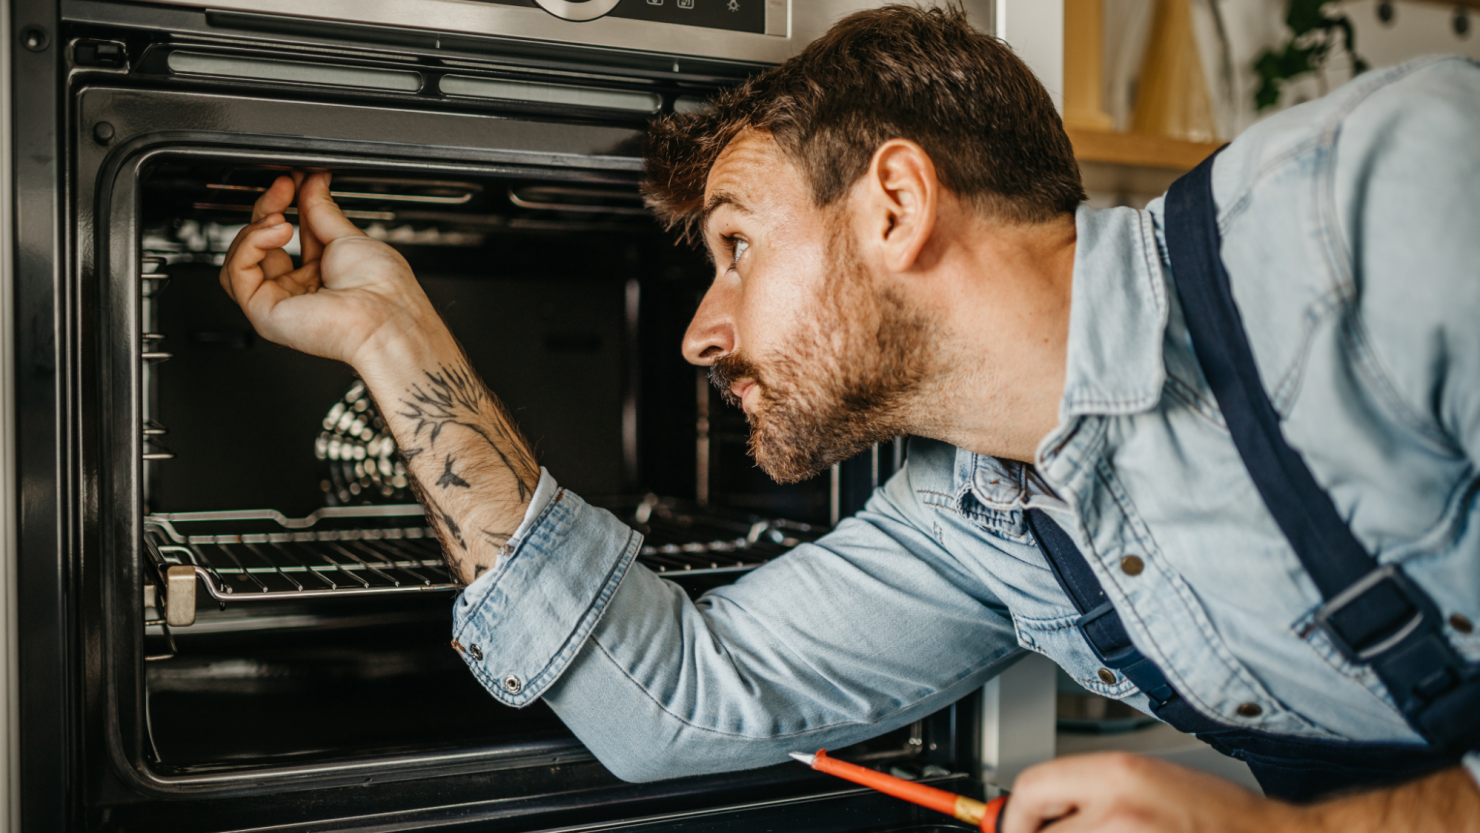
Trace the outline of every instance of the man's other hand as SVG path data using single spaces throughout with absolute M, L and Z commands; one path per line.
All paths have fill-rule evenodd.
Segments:
M 1025 770 L 1015 781 L 1000 830 L 1004 833 L 1034 833 L 1045 828 L 1050 833 L 1190 833 L 1194 831 L 1230 831 L 1266 833 L 1300 830 L 1300 808 L 1263 798 L 1226 780 L 1157 759 L 1117 752 L 1062 757 Z
M 367 236 L 347 219 L 330 195 L 330 174 L 294 174 L 279 177 L 254 205 L 251 223 L 239 232 L 228 251 L 219 277 L 224 290 L 239 304 L 257 332 L 269 340 L 300 351 L 356 365 L 356 357 L 421 327 L 442 326 L 406 261 L 392 248 Z M 294 231 L 283 215 L 296 197 L 300 223 L 301 265 L 297 266 L 283 248 L 291 239 Z
M 1312 805 L 1295 805 L 1262 797 L 1228 781 L 1164 761 L 1125 753 L 1114 752 L 1064 757 L 1027 769 L 1016 780 L 1000 830 L 1004 833 L 1170 833 L 1215 833 L 1452 833 L 1480 831 L 1480 790 L 1466 771 L 1456 767 L 1394 787 L 1342 795 Z

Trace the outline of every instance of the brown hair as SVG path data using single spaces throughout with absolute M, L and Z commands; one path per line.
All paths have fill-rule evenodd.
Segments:
M 1085 197 L 1072 148 L 1046 89 L 1007 45 L 972 28 L 963 9 L 923 9 L 896 5 L 849 15 L 790 60 L 718 95 L 705 112 L 665 116 L 653 123 L 648 136 L 643 190 L 648 204 L 670 229 L 679 228 L 687 239 L 694 236 L 709 172 L 724 147 L 747 128 L 768 133 L 803 171 L 819 208 L 832 204 L 866 173 L 875 149 L 893 137 L 918 142 L 933 161 L 943 186 L 969 199 L 988 216 L 1015 223 L 1040 222 L 1074 210 Z

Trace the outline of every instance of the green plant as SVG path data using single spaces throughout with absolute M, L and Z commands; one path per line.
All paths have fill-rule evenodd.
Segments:
M 1293 34 L 1279 50 L 1266 50 L 1254 64 L 1261 82 L 1255 93 L 1256 110 L 1262 111 L 1276 104 L 1280 97 L 1282 84 L 1294 78 L 1322 68 L 1338 43 L 1351 56 L 1355 74 L 1365 71 L 1369 66 L 1355 51 L 1353 26 L 1346 15 L 1335 11 L 1337 0 L 1290 0 L 1285 22 Z

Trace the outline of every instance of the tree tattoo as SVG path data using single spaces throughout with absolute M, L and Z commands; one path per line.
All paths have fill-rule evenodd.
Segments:
M 440 488 L 456 487 L 465 488 L 469 488 L 470 484 L 465 480 L 453 472 L 454 460 L 449 454 L 446 458 L 444 470 L 436 485 Z
M 453 425 L 473 432 L 484 440 L 514 477 L 521 503 L 532 494 L 538 475 L 538 469 L 524 442 L 502 411 L 502 407 L 481 382 L 468 369 L 439 366 L 438 371 L 426 371 L 424 384 L 412 384 L 400 415 L 414 422 L 414 437 L 420 438 L 424 432 L 428 434 L 428 447 L 434 448 L 443 431 Z
M 460 525 L 447 513 L 423 490 L 419 490 L 421 499 L 431 517 L 445 528 L 448 537 L 463 550 L 467 550 L 467 545 L 462 535 Z
M 476 562 L 492 562 L 473 551 L 489 547 L 495 558 L 504 554 L 511 535 L 473 527 L 465 537 L 462 525 L 432 495 L 434 489 L 444 496 L 448 489 L 472 489 L 482 458 L 472 455 L 464 440 L 455 440 L 452 448 L 437 448 L 449 428 L 463 428 L 487 445 L 513 478 L 520 503 L 526 502 L 533 492 L 540 473 L 527 445 L 500 403 L 465 363 L 452 367 L 441 365 L 407 388 L 396 415 L 409 421 L 411 436 L 402 451 L 414 493 L 426 509 L 427 516 L 441 542 L 448 566 L 454 577 L 462 577 L 461 565 L 470 557 Z M 426 453 L 429 466 L 436 455 L 444 457 L 441 473 L 433 481 L 434 471 L 423 470 L 424 481 L 411 471 L 410 462 Z M 492 563 L 473 563 L 472 581 L 488 570 Z

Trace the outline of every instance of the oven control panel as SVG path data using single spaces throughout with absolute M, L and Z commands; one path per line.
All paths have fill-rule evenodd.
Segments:
M 711 29 L 762 34 L 767 34 L 766 8 L 767 0 L 482 0 L 504 6 L 538 7 L 562 19 L 580 22 L 610 17 L 693 26 Z

